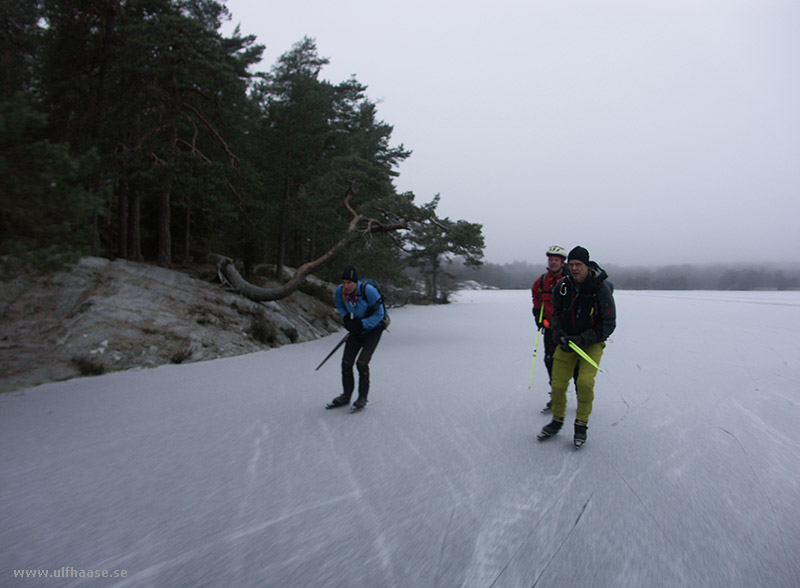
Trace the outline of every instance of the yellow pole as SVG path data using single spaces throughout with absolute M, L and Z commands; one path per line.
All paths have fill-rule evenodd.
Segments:
M 569 343 L 569 347 L 599 371 L 603 372 L 602 371 L 597 363 L 576 344 L 570 340 Z
M 539 339 L 541 332 L 540 327 L 537 331 L 537 334 L 533 356 L 529 384 L 528 388 L 530 389 L 532 387 L 533 373 L 537 351 L 538 349 Z M 543 315 L 544 305 L 540 306 L 539 323 L 541 325 Z

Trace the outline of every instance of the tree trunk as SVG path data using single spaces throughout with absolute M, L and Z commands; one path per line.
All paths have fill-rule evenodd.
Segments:
M 126 186 L 123 184 L 118 187 L 118 226 L 119 228 L 117 252 L 118 256 L 124 259 L 128 259 L 128 221 L 128 200 Z
M 287 153 L 285 165 L 284 192 L 282 196 L 279 213 L 278 233 L 275 278 L 281 281 L 286 260 L 286 251 L 288 239 L 289 225 L 289 211 L 291 180 L 290 178 L 291 160 L 291 153 Z
M 92 220 L 91 224 L 92 234 L 92 243 L 94 248 L 99 248 L 101 240 L 100 239 L 100 228 L 99 213 L 96 211 L 92 213 Z
M 129 229 L 128 233 L 129 241 L 128 249 L 129 259 L 139 262 L 143 260 L 141 248 L 141 197 L 138 192 L 134 192 L 130 201 Z
M 170 227 L 171 221 L 170 198 L 171 194 L 169 188 L 165 188 L 162 192 L 159 201 L 158 221 L 157 222 L 158 246 L 157 261 L 158 265 L 168 268 L 171 267 L 171 231 Z
M 285 263 L 286 244 L 285 233 L 285 213 L 283 209 L 279 213 L 276 260 L 275 278 L 279 280 L 282 278 L 283 270 Z
M 209 254 L 208 259 L 217 264 L 218 274 L 234 288 L 248 298 L 257 302 L 276 300 L 286 297 L 296 290 L 306 277 L 329 262 L 339 253 L 360 239 L 364 232 L 373 233 L 387 233 L 408 229 L 409 220 L 402 220 L 393 224 L 383 224 L 377 220 L 365 217 L 357 213 L 350 205 L 350 200 L 355 193 L 352 183 L 344 197 L 344 206 L 353 217 L 344 236 L 328 251 L 316 259 L 300 266 L 290 280 L 281 286 L 269 289 L 256 286 L 244 280 L 235 267 L 231 259 L 217 254 Z
M 316 227 L 315 226 L 310 235 L 308 242 L 308 248 L 304 256 L 303 262 L 309 261 L 314 258 L 316 250 L 315 246 L 317 233 Z
M 191 210 L 191 206 L 189 202 L 187 202 L 184 217 L 184 249 L 183 264 L 185 265 L 191 262 L 190 247 L 190 232 Z
M 438 301 L 438 279 L 437 281 L 438 273 L 438 264 L 436 259 L 434 259 L 431 264 L 430 285 L 430 290 L 429 297 L 434 301 Z

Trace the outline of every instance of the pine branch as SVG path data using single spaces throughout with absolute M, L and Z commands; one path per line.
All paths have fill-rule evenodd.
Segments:
M 248 298 L 257 302 L 278 300 L 291 294 L 302 284 L 306 277 L 312 274 L 332 260 L 335 256 L 360 239 L 365 235 L 369 236 L 380 233 L 389 233 L 408 228 L 408 221 L 404 219 L 396 223 L 384 224 L 376 220 L 359 214 L 351 205 L 351 199 L 356 193 L 355 182 L 351 181 L 343 200 L 343 204 L 353 217 L 349 224 L 344 236 L 329 250 L 318 258 L 300 266 L 290 280 L 281 286 L 274 288 L 261 288 L 246 281 L 236 269 L 232 259 L 218 254 L 209 254 L 208 259 L 217 264 L 218 271 L 232 287 Z
M 237 167 L 241 164 L 239 158 L 234 154 L 232 152 L 225 141 L 210 122 L 206 120 L 200 112 L 196 108 L 189 104 L 184 102 L 182 105 L 192 111 L 208 128 L 223 147 L 230 159 L 230 163 L 232 167 Z

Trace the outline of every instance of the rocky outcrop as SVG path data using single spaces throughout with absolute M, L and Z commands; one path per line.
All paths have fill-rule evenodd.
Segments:
M 78 376 L 172 363 L 192 362 L 242 354 L 291 343 L 315 339 L 341 329 L 332 302 L 332 286 L 313 279 L 322 300 L 298 291 L 281 300 L 257 303 L 227 289 L 217 281 L 205 281 L 182 272 L 122 260 L 85 258 L 69 270 L 45 277 L 21 278 L 0 284 L 0 392 Z

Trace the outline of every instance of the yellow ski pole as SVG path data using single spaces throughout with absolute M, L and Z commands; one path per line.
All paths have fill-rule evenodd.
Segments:
M 569 343 L 569 347 L 599 371 L 603 372 L 602 371 L 597 363 L 576 344 L 570 340 Z
M 539 338 L 541 333 L 541 329 L 537 329 L 537 334 L 533 356 L 529 384 L 528 388 L 530 389 L 532 387 L 533 373 L 537 351 L 538 350 Z M 541 324 L 543 315 L 544 306 L 542 305 L 540 308 L 539 320 L 539 324 Z

